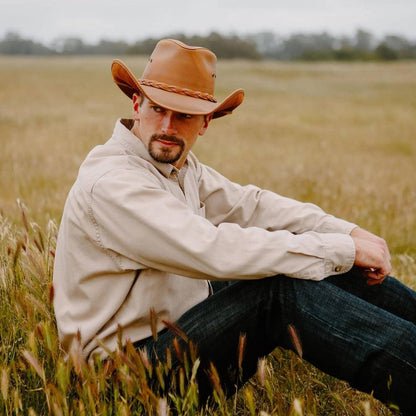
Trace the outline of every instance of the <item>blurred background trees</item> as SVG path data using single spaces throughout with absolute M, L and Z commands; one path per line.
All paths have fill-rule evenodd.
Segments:
M 204 46 L 214 51 L 219 58 L 231 59 L 236 58 L 250 59 L 301 60 L 330 60 L 353 61 L 380 60 L 416 59 L 416 42 L 394 34 L 385 35 L 382 39 L 377 39 L 372 33 L 359 28 L 353 36 L 334 36 L 326 32 L 318 33 L 295 33 L 285 37 L 269 31 L 247 35 L 227 35 L 213 32 L 205 36 L 197 35 L 189 36 L 179 33 L 164 36 L 178 39 L 188 44 Z M 56 39 L 47 45 L 21 37 L 17 32 L 9 32 L 0 41 L 0 54 L 13 55 L 149 55 L 157 42 L 158 38 L 147 38 L 131 43 L 121 40 L 115 40 L 103 39 L 94 44 L 90 44 L 77 37 L 64 37 Z

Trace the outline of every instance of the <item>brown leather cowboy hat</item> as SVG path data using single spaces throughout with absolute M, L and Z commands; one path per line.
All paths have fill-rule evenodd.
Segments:
M 214 92 L 216 73 L 216 55 L 206 48 L 189 46 L 179 41 L 171 39 L 165 39 L 158 42 L 150 58 L 141 78 L 137 79 L 122 61 L 115 59 L 112 64 L 112 74 L 115 82 L 124 93 L 130 98 L 136 93 L 143 94 L 150 100 L 160 106 L 175 111 L 188 114 L 200 115 L 213 114 L 213 119 L 229 114 L 243 102 L 244 92 L 241 88 L 235 91 L 219 103 L 214 96 Z

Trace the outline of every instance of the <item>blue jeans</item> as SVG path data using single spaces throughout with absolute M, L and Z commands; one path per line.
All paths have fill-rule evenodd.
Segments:
M 237 353 L 240 334 L 246 334 L 246 341 L 242 372 L 243 382 L 252 376 L 257 368 L 258 359 L 265 356 L 279 346 L 294 350 L 293 338 L 288 330 L 290 326 L 295 328 L 302 346 L 303 358 L 325 372 L 348 382 L 354 387 L 365 392 L 373 392 L 375 397 L 386 403 L 396 403 L 404 415 L 416 415 L 416 293 L 392 277 L 388 277 L 381 285 L 369 286 L 359 272 L 353 269 L 345 275 L 331 277 L 319 282 L 277 276 L 259 280 L 227 282 L 220 284 L 213 282 L 214 294 L 185 313 L 175 324 L 197 345 L 201 363 L 198 379 L 201 398 L 206 399 L 211 391 L 206 374 L 210 361 L 215 365 L 225 391 L 229 394 L 235 393 L 236 376 L 239 372 Z M 169 329 L 160 332 L 156 341 L 151 338 L 140 342 L 137 347 L 146 348 L 152 360 L 165 359 L 167 347 L 172 350 L 173 340 L 177 335 Z M 186 343 L 180 339 L 181 348 L 186 348 Z

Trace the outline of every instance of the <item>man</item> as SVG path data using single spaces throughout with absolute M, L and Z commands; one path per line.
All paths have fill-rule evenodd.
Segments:
M 140 80 L 120 61 L 113 61 L 112 72 L 115 82 L 133 102 L 133 120 L 117 120 L 113 135 L 107 143 L 92 150 L 82 165 L 66 202 L 58 238 L 54 275 L 56 316 L 62 346 L 69 351 L 80 344 L 85 357 L 99 355 L 104 358 L 118 348 L 120 333 L 122 341 L 130 340 L 138 348 L 146 350 L 152 360 L 162 359 L 176 336 L 167 323 L 174 323 L 197 347 L 201 359 L 200 384 L 201 394 L 207 394 L 203 371 L 213 362 L 228 394 L 234 393 L 232 373 L 237 370 L 236 353 L 240 335 L 246 338 L 243 372 L 244 381 L 254 373 L 258 359 L 279 346 L 293 348 L 288 328 L 296 328 L 305 358 L 322 369 L 383 400 L 397 403 L 405 415 L 415 412 L 416 370 L 416 294 L 388 275 L 391 269 L 389 251 L 384 240 L 350 223 L 327 214 L 314 205 L 301 203 L 251 185 L 243 187 L 228 180 L 212 169 L 200 163 L 191 151 L 199 135 L 204 135 L 212 119 L 230 114 L 243 101 L 243 90 L 236 90 L 219 104 L 214 96 L 216 56 L 208 50 L 167 39 L 158 43 Z M 152 324 L 157 328 L 157 337 L 152 336 Z

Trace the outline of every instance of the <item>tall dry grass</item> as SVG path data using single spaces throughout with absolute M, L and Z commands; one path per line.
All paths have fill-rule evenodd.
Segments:
M 66 359 L 59 348 L 51 303 L 53 292 L 51 277 L 56 234 L 64 201 L 79 165 L 91 147 L 104 141 L 110 136 L 116 118 L 130 116 L 130 104 L 112 83 L 108 58 L 0 58 L 0 300 L 0 415 L 169 414 L 174 409 L 180 414 L 300 415 L 388 415 L 389 411 L 375 400 L 318 371 L 294 354 L 278 349 L 266 360 L 260 362 L 257 376 L 233 399 L 225 401 L 218 390 L 215 397 L 217 405 L 197 411 L 197 396 L 192 376 L 198 362 L 190 359 L 187 372 L 178 378 L 178 392 L 168 399 L 152 390 L 152 379 L 167 369 L 151 369 L 133 350 L 114 357 L 117 371 L 97 363 L 84 364 L 75 356 Z M 223 97 L 234 88 L 246 88 L 246 101 L 232 116 L 213 121 L 207 134 L 197 144 L 195 151 L 200 159 L 239 183 L 254 183 L 288 196 L 316 203 L 331 213 L 357 223 L 383 236 L 390 244 L 395 275 L 416 289 L 416 242 L 415 227 L 416 189 L 414 182 L 416 170 L 416 64 L 403 62 L 391 64 L 303 64 L 234 61 L 219 63 L 218 96 Z M 140 74 L 145 62 L 142 58 L 128 58 L 127 63 Z

